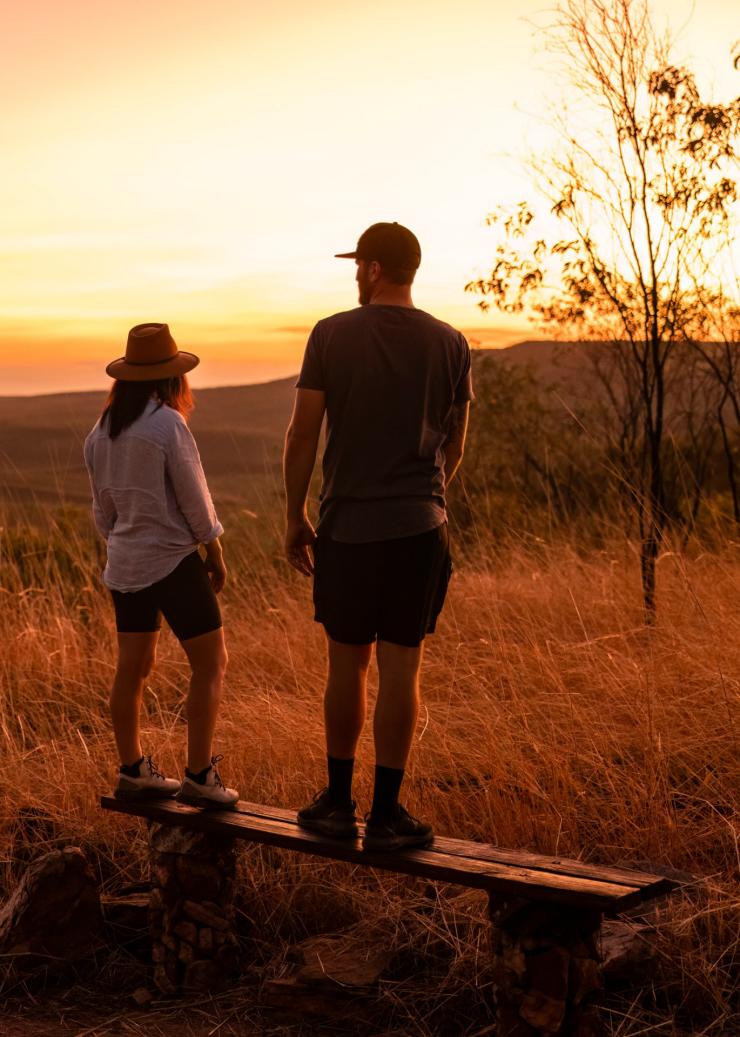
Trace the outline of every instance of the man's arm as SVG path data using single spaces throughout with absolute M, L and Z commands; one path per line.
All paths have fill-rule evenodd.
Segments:
M 309 550 L 315 538 L 315 532 L 307 516 L 306 501 L 310 481 L 314 466 L 325 408 L 325 393 L 319 390 L 307 389 L 297 389 L 293 413 L 286 433 L 283 466 L 286 501 L 286 527 L 285 548 L 288 561 L 296 569 L 306 575 L 312 575 L 313 565 Z
M 445 483 L 448 487 L 460 467 L 464 452 L 464 448 L 467 432 L 470 405 L 468 401 L 454 406 L 448 436 L 444 446 L 444 457 Z

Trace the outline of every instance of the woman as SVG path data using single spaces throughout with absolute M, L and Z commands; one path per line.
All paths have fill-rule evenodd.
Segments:
M 121 763 L 114 796 L 129 799 L 176 795 L 183 802 L 206 807 L 234 807 L 239 793 L 224 786 L 215 765 L 221 757 L 212 757 L 212 741 L 227 658 L 217 594 L 225 584 L 226 572 L 219 538 L 223 531 L 214 509 L 187 417 L 194 404 L 185 374 L 199 363 L 198 356 L 178 350 L 167 324 L 139 324 L 129 332 L 125 357 L 108 364 L 107 373 L 115 380 L 102 415 L 85 441 L 84 454 L 91 481 L 95 524 L 107 543 L 107 562 L 102 578 L 112 594 L 118 635 L 118 661 L 110 699 L 113 727 Z M 154 663 L 162 613 L 182 645 L 192 669 L 187 705 L 188 727 L 188 763 L 182 784 L 163 775 L 140 745 L 139 717 L 144 685 Z M 197 549 L 205 546 L 205 563 Z

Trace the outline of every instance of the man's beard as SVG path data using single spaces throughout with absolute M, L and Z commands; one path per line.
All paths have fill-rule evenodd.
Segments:
M 370 300 L 370 287 L 363 279 L 358 282 L 358 297 L 360 305 L 363 306 L 369 304 Z

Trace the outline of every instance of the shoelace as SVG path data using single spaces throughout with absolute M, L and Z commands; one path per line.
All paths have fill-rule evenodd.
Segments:
M 215 784 L 220 788 L 225 789 L 225 786 L 216 767 L 216 766 L 223 758 L 223 754 L 219 754 L 211 757 L 211 765 L 213 772 Z
M 383 827 L 390 827 L 393 820 L 406 818 L 407 819 L 415 824 L 421 824 L 422 822 L 418 819 L 414 817 L 400 804 L 397 805 L 398 814 L 397 818 L 384 823 Z M 364 820 L 366 825 L 370 821 L 371 815 L 371 811 L 367 811 L 364 815 Z
M 329 799 L 329 805 L 334 811 L 341 812 L 346 810 L 354 814 L 356 809 L 356 803 L 352 799 L 349 803 L 343 804 L 337 804 Z M 311 803 L 312 806 L 320 803 L 324 798 L 328 796 L 329 791 L 329 787 L 325 786 L 313 795 Z
M 158 768 L 150 756 L 146 756 L 145 761 L 151 778 L 165 779 L 165 775 Z

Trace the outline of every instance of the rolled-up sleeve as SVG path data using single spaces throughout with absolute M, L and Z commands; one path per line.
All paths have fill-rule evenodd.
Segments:
M 185 421 L 179 421 L 172 429 L 166 447 L 166 469 L 174 491 L 177 503 L 197 543 L 208 543 L 223 533 L 223 527 L 218 519 L 206 481 L 196 443 Z

